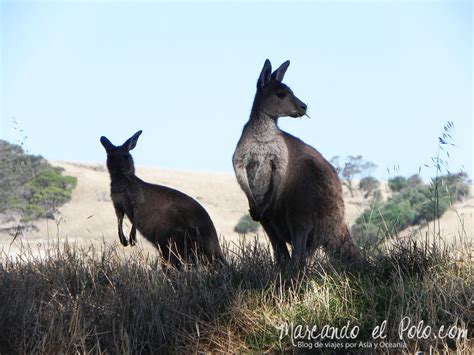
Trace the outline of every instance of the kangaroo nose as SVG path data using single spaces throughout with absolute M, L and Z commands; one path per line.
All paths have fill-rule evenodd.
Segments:
M 301 103 L 300 106 L 305 112 L 307 109 L 307 105 L 305 103 Z

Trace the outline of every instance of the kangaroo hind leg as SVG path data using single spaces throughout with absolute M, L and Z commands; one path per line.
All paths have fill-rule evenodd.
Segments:
M 335 233 L 329 235 L 326 241 L 325 246 L 326 249 L 332 257 L 344 262 L 357 262 L 362 260 L 362 256 L 359 248 L 352 239 L 348 229 L 347 225 L 343 224 L 336 229 Z
M 307 249 L 308 243 L 308 239 L 312 230 L 311 226 L 307 224 L 303 223 L 299 223 L 295 222 L 290 225 L 290 229 L 292 246 L 291 266 L 293 270 L 298 270 L 303 269 L 306 265 L 306 260 L 310 252 Z
M 279 229 L 275 224 L 275 223 L 265 218 L 261 223 L 264 230 L 270 240 L 274 254 L 274 257 L 277 265 L 283 265 L 287 263 L 290 259 L 290 255 L 284 237 Z

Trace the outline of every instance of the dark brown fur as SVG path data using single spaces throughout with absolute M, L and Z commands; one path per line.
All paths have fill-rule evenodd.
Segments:
M 132 224 L 130 235 L 130 245 L 134 246 L 136 239 L 136 230 L 161 251 L 164 259 L 178 268 L 181 264 L 181 260 L 195 262 L 197 257 L 203 254 L 210 261 L 217 260 L 223 262 L 224 258 L 220 248 L 215 228 L 207 212 L 198 202 L 182 192 L 164 186 L 147 183 L 138 178 L 135 173 L 133 160 L 129 151 L 134 148 L 141 131 L 139 131 L 121 146 L 115 146 L 105 137 L 101 137 L 101 142 L 107 153 L 107 165 L 111 180 L 111 195 L 118 221 L 118 232 L 120 241 L 124 246 L 128 245 L 122 226 L 124 215 L 128 217 Z
M 288 87 L 281 82 L 290 62 L 286 62 L 271 75 L 271 63 L 267 60 L 260 76 L 249 122 L 245 126 L 233 157 L 234 167 L 238 181 L 248 198 L 252 217 L 261 223 L 271 242 L 278 263 L 282 263 L 290 259 L 287 243 L 292 245 L 292 265 L 299 267 L 303 266 L 307 257 L 312 255 L 320 245 L 333 255 L 345 260 L 359 258 L 359 250 L 353 243 L 344 220 L 344 207 L 341 184 L 334 168 L 319 152 L 299 139 L 279 129 L 277 123 L 279 117 L 284 116 L 300 117 L 306 114 L 306 105 L 298 99 Z

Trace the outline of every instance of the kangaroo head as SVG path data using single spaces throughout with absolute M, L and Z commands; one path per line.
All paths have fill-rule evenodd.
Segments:
M 120 146 L 116 146 L 111 143 L 110 140 L 103 136 L 99 139 L 101 143 L 105 149 L 107 154 L 107 165 L 108 169 L 111 174 L 122 174 L 129 175 L 134 174 L 134 164 L 133 159 L 129 151 L 135 148 L 138 139 L 142 131 L 140 130 L 127 140 Z
M 265 62 L 257 83 L 257 92 L 255 98 L 255 108 L 259 111 L 275 119 L 283 116 L 300 117 L 306 114 L 307 105 L 295 96 L 292 90 L 286 85 L 281 82 L 290 63 L 289 61 L 284 62 L 281 66 L 272 73 L 271 62 L 267 59 Z

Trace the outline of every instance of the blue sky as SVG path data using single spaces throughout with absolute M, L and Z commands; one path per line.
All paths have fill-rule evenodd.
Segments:
M 450 148 L 449 168 L 453 171 L 463 168 L 473 177 L 472 59 L 472 5 L 470 1 L 406 1 L 222 2 L 141 2 L 91 1 L 87 2 L 1 1 L 1 104 L 0 138 L 17 143 L 26 134 L 25 146 L 29 152 L 55 160 L 103 162 L 106 157 L 98 137 L 105 135 L 118 145 L 140 128 L 144 131 L 134 152 L 135 164 L 185 170 L 232 171 L 231 156 L 249 114 L 259 73 L 266 57 L 276 67 L 288 58 L 292 61 L 284 80 L 301 100 L 308 103 L 311 119 L 280 118 L 280 127 L 308 142 L 329 159 L 333 156 L 360 155 L 378 165 L 376 176 L 385 178 L 397 174 L 409 175 L 419 170 L 426 179 L 434 174 L 433 169 L 424 167 L 437 152 L 437 140 L 446 121 L 453 121 L 455 147 Z

